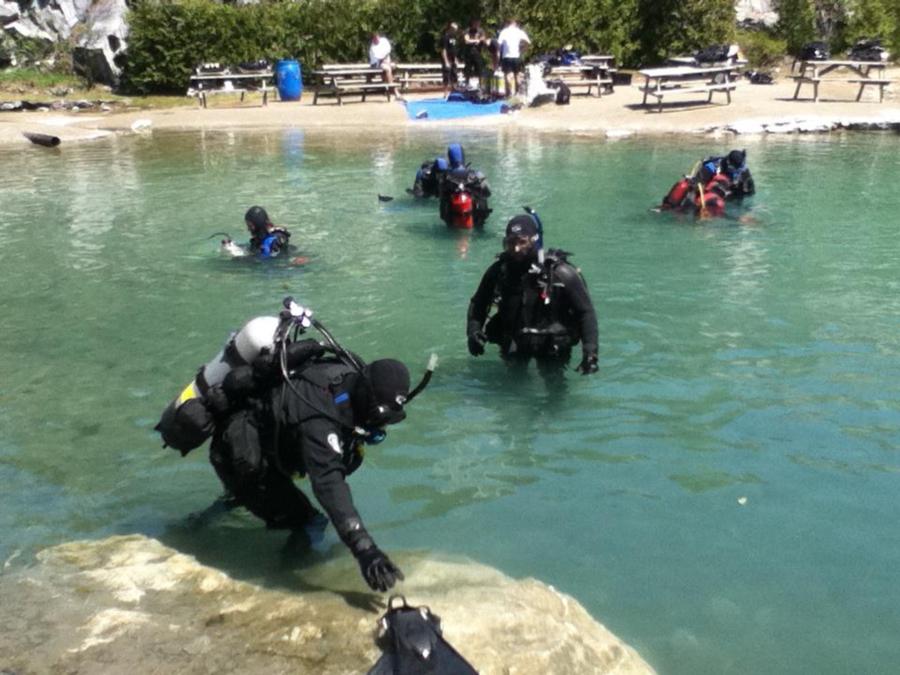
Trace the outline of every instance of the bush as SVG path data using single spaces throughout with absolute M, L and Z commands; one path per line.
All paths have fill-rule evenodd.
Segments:
M 778 35 L 785 40 L 788 53 L 797 56 L 805 45 L 820 38 L 816 31 L 815 16 L 815 8 L 812 0 L 776 0 L 775 8 L 779 15 L 779 19 L 776 28 Z
M 732 0 L 638 0 L 638 26 L 635 41 L 639 46 L 638 61 L 645 66 L 661 63 L 667 56 L 692 54 L 704 47 L 714 44 L 727 44 L 734 41 L 735 31 L 735 8 Z
M 322 63 L 361 61 L 367 58 L 368 33 L 378 28 L 390 38 L 397 61 L 437 60 L 437 37 L 451 17 L 464 26 L 472 17 L 481 18 L 484 25 L 500 25 L 503 19 L 515 14 L 533 40 L 533 54 L 551 50 L 570 44 L 581 52 L 611 52 L 622 66 L 659 62 L 666 56 L 678 53 L 688 54 L 710 44 L 732 42 L 734 37 L 734 8 L 731 0 L 508 0 L 502 5 L 479 0 L 276 0 L 264 1 L 260 4 L 238 6 L 203 0 L 135 0 L 129 15 L 129 47 L 122 60 L 124 88 L 140 93 L 184 93 L 193 67 L 202 62 L 236 63 L 264 59 L 294 58 L 302 62 L 304 74 Z
M 891 52 L 892 58 L 897 59 L 900 55 L 900 2 L 896 0 L 858 0 L 851 4 L 849 17 L 845 33 L 844 47 L 852 46 L 857 40 L 864 38 L 881 38 L 883 46 Z
M 770 29 L 748 30 L 738 30 L 737 41 L 741 48 L 741 51 L 747 59 L 750 67 L 756 69 L 770 69 L 781 63 L 787 53 L 787 44 L 785 40 L 778 37 Z

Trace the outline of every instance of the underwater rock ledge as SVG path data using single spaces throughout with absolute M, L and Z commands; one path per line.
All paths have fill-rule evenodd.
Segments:
M 297 589 L 266 588 L 232 578 L 150 538 L 132 534 L 96 541 L 67 543 L 40 552 L 36 566 L 0 577 L 0 671 L 17 675 L 44 673 L 275 673 L 329 675 L 366 673 L 381 654 L 374 640 L 377 620 L 387 598 L 365 590 L 354 561 L 347 556 L 304 570 Z M 485 565 L 402 555 L 395 556 L 408 578 L 398 589 L 414 605 L 426 605 L 441 618 L 445 638 L 484 675 L 611 674 L 649 674 L 655 672 L 639 655 L 592 618 L 575 600 L 534 579 L 514 580 Z

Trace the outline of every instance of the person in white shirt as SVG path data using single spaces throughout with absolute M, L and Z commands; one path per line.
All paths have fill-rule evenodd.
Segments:
M 497 38 L 500 50 L 500 63 L 504 76 L 505 92 L 507 97 L 519 91 L 519 74 L 522 68 L 521 49 L 522 43 L 531 44 L 529 37 L 518 25 L 517 20 L 511 17 Z
M 388 39 L 377 32 L 371 33 L 370 42 L 368 53 L 368 59 L 370 67 L 375 68 L 380 68 L 382 72 L 383 81 L 392 84 L 393 80 L 391 56 L 391 45 Z

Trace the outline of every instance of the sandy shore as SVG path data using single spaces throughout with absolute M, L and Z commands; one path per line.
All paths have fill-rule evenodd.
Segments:
M 201 109 L 187 99 L 184 107 L 123 113 L 0 112 L 0 144 L 28 144 L 22 133 L 26 131 L 56 135 L 64 142 L 97 138 L 116 133 L 130 133 L 137 129 L 205 129 L 328 128 L 419 127 L 507 127 L 554 132 L 564 132 L 613 137 L 635 134 L 706 133 L 754 133 L 802 131 L 826 131 L 834 127 L 900 129 L 900 98 L 897 83 L 885 91 L 885 101 L 879 104 L 876 91 L 869 87 L 860 102 L 855 102 L 856 85 L 838 82 L 821 84 L 819 102 L 793 100 L 794 82 L 784 78 L 773 85 L 751 85 L 744 80 L 732 96 L 732 104 L 726 105 L 719 94 L 712 105 L 676 97 L 661 112 L 640 106 L 642 95 L 637 86 L 617 86 L 614 93 L 600 98 L 573 95 L 570 106 L 545 105 L 516 111 L 511 114 L 445 121 L 409 120 L 403 103 L 375 99 L 362 103 L 352 99 L 340 107 L 331 98 L 313 107 L 308 91 L 301 102 L 272 102 L 263 108 L 252 95 L 239 107 L 212 99 L 212 108 Z M 888 76 L 900 83 L 900 68 L 888 69 Z M 421 97 L 436 97 L 433 93 Z

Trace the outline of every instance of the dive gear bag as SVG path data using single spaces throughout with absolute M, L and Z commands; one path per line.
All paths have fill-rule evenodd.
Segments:
M 394 595 L 389 599 L 387 612 L 379 619 L 379 636 L 378 641 L 384 652 L 367 675 L 478 675 L 472 665 L 444 639 L 439 619 L 427 606 L 411 607 L 402 595 Z
M 880 39 L 859 39 L 849 51 L 848 55 L 851 60 L 880 62 L 888 60 L 889 54 L 887 50 L 882 46 Z
M 717 63 L 727 61 L 729 58 L 730 49 L 729 45 L 711 45 L 698 51 L 694 56 L 695 61 L 699 63 Z
M 825 42 L 817 41 L 806 44 L 802 49 L 799 55 L 799 59 L 807 61 L 822 61 L 830 59 L 830 53 L 828 45 Z

